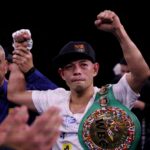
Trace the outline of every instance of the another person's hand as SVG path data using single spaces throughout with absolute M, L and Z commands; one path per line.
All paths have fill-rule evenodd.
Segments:
M 10 146 L 12 147 L 16 147 L 16 145 L 19 145 L 22 138 L 20 137 L 24 136 L 20 134 L 20 130 L 22 132 L 28 128 L 28 125 L 26 123 L 28 119 L 29 115 L 28 117 L 27 108 L 24 106 L 20 107 L 17 107 L 11 110 L 6 118 L 0 125 L 0 145 Z
M 32 125 L 30 126 L 26 124 L 28 118 L 27 107 L 23 106 L 19 108 L 16 108 L 11 112 L 10 113 L 0 126 L 0 145 L 8 146 L 17 150 L 49 150 L 55 142 L 59 134 L 59 127 L 62 121 L 61 117 L 59 115 L 59 111 L 56 107 L 52 107 L 50 108 L 44 113 L 37 118 L 36 119 Z
M 13 39 L 13 45 L 14 49 L 13 54 L 13 62 L 17 64 L 22 72 L 25 73 L 27 73 L 30 69 L 34 67 L 33 63 L 33 59 L 32 54 L 30 51 L 30 50 L 32 47 L 33 41 L 31 37 L 31 33 L 29 29 L 23 29 L 15 31 L 12 35 Z
M 145 106 L 145 103 L 143 101 L 137 100 L 134 102 L 134 107 L 132 108 L 137 108 L 141 110 L 144 110 Z
M 13 51 L 13 62 L 17 64 L 22 72 L 25 73 L 27 73 L 30 69 L 34 67 L 33 62 L 33 60 L 32 53 L 26 49 L 26 47 L 21 46 L 21 43 L 20 46 L 16 49 Z

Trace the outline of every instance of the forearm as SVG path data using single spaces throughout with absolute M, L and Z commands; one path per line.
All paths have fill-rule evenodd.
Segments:
M 141 84 L 146 79 L 147 79 L 150 74 L 148 65 L 146 63 L 141 53 L 138 48 L 130 38 L 126 32 L 123 26 L 121 24 L 121 27 L 117 29 L 116 30 L 115 35 L 117 38 L 119 42 L 123 52 L 124 58 L 125 58 L 128 65 L 130 71 L 134 80 L 130 80 L 133 81 L 138 81 L 137 83 Z M 132 83 L 131 84 L 132 86 Z
M 9 100 L 20 105 L 25 105 L 29 108 L 33 110 L 36 110 L 33 103 L 32 98 L 32 93 L 31 91 L 27 91 L 26 88 L 26 84 L 24 74 L 21 72 L 16 64 L 10 64 L 12 65 L 11 67 L 11 71 L 8 83 L 8 91 L 7 95 L 8 99 Z
M 115 12 L 108 10 L 104 10 L 106 11 L 101 12 L 97 15 L 97 19 L 95 21 L 95 25 L 96 25 L 98 29 L 109 32 L 113 33 L 118 40 L 122 49 L 124 57 L 128 65 L 129 69 L 131 72 L 131 73 L 128 77 L 131 79 L 126 79 L 130 82 L 131 81 L 130 85 L 132 85 L 132 83 L 137 81 L 138 85 L 136 85 L 136 89 L 137 87 L 141 87 L 142 82 L 150 75 L 149 70 L 149 68 L 144 59 L 142 55 L 137 47 L 130 38 L 124 28 L 119 18 L 115 13 Z
M 11 64 L 11 70 L 8 83 L 8 99 L 11 99 L 9 100 L 13 99 L 14 96 L 18 94 L 16 93 L 18 93 L 25 90 L 25 79 L 23 73 L 21 72 L 16 64 Z
M 119 41 L 121 47 L 123 52 L 123 54 L 127 62 L 131 72 L 134 74 L 139 75 L 137 74 L 142 75 L 144 72 L 145 74 L 149 73 L 149 68 L 144 59 L 141 53 L 137 47 L 134 43 L 130 38 L 126 32 L 123 26 L 121 26 L 116 32 L 115 36 L 116 36 Z

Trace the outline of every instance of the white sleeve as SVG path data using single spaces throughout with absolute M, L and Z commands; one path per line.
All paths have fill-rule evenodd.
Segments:
M 119 81 L 118 83 L 114 84 L 112 88 L 113 88 L 113 92 L 116 99 L 118 100 L 123 104 L 130 109 L 133 107 L 133 104 L 137 99 L 140 95 L 139 93 L 135 93 L 131 88 L 128 83 L 126 79 L 126 73 Z
M 68 93 L 67 91 L 62 88 L 58 88 L 55 90 L 50 90 L 42 91 L 34 90 L 32 93 L 32 99 L 35 107 L 39 113 L 41 113 L 45 111 L 51 106 L 55 106 L 59 107 L 60 106 L 61 108 L 61 103 L 65 101 L 65 98 L 63 97 L 67 97 Z

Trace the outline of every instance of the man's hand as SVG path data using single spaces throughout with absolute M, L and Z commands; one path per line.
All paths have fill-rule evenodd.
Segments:
M 28 128 L 28 125 L 26 123 L 28 119 L 29 115 L 28 117 L 27 108 L 24 106 L 20 107 L 17 107 L 11 110 L 6 118 L 0 125 L 0 145 L 6 145 L 14 147 L 15 145 L 19 145 L 20 140 L 23 135 L 20 134 L 20 131 L 24 131 L 24 129 Z
M 134 108 L 137 108 L 141 110 L 144 110 L 145 106 L 145 102 L 144 102 L 140 100 L 136 100 L 134 103 Z
M 104 10 L 106 11 L 100 12 L 97 16 L 97 18 L 94 23 L 95 23 L 96 27 L 100 30 L 111 32 L 113 32 L 118 28 L 120 28 L 121 24 L 119 19 L 117 15 L 112 11 L 108 10 Z
M 15 50 L 13 52 L 13 62 L 17 64 L 22 72 L 25 73 L 27 73 L 33 66 L 34 68 L 33 61 L 32 53 L 25 48 L 25 47 L 20 46 Z
M 13 40 L 13 46 L 16 50 L 18 46 L 18 44 L 23 44 L 21 45 L 25 47 L 29 50 L 31 50 L 33 45 L 33 41 L 31 37 L 31 33 L 29 29 L 21 29 L 16 31 L 12 34 Z
M 23 29 L 15 31 L 12 35 L 13 39 L 13 45 L 14 49 L 13 54 L 13 62 L 17 64 L 22 72 L 25 73 L 27 73 L 30 69 L 34 67 L 33 62 L 33 58 L 31 52 L 29 51 L 32 47 L 33 41 L 31 37 L 31 33 L 30 30 L 26 29 Z

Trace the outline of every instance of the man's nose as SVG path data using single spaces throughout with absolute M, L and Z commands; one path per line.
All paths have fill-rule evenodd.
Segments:
M 74 66 L 74 74 L 80 74 L 81 72 L 81 67 L 79 65 L 75 65 L 77 66 Z

